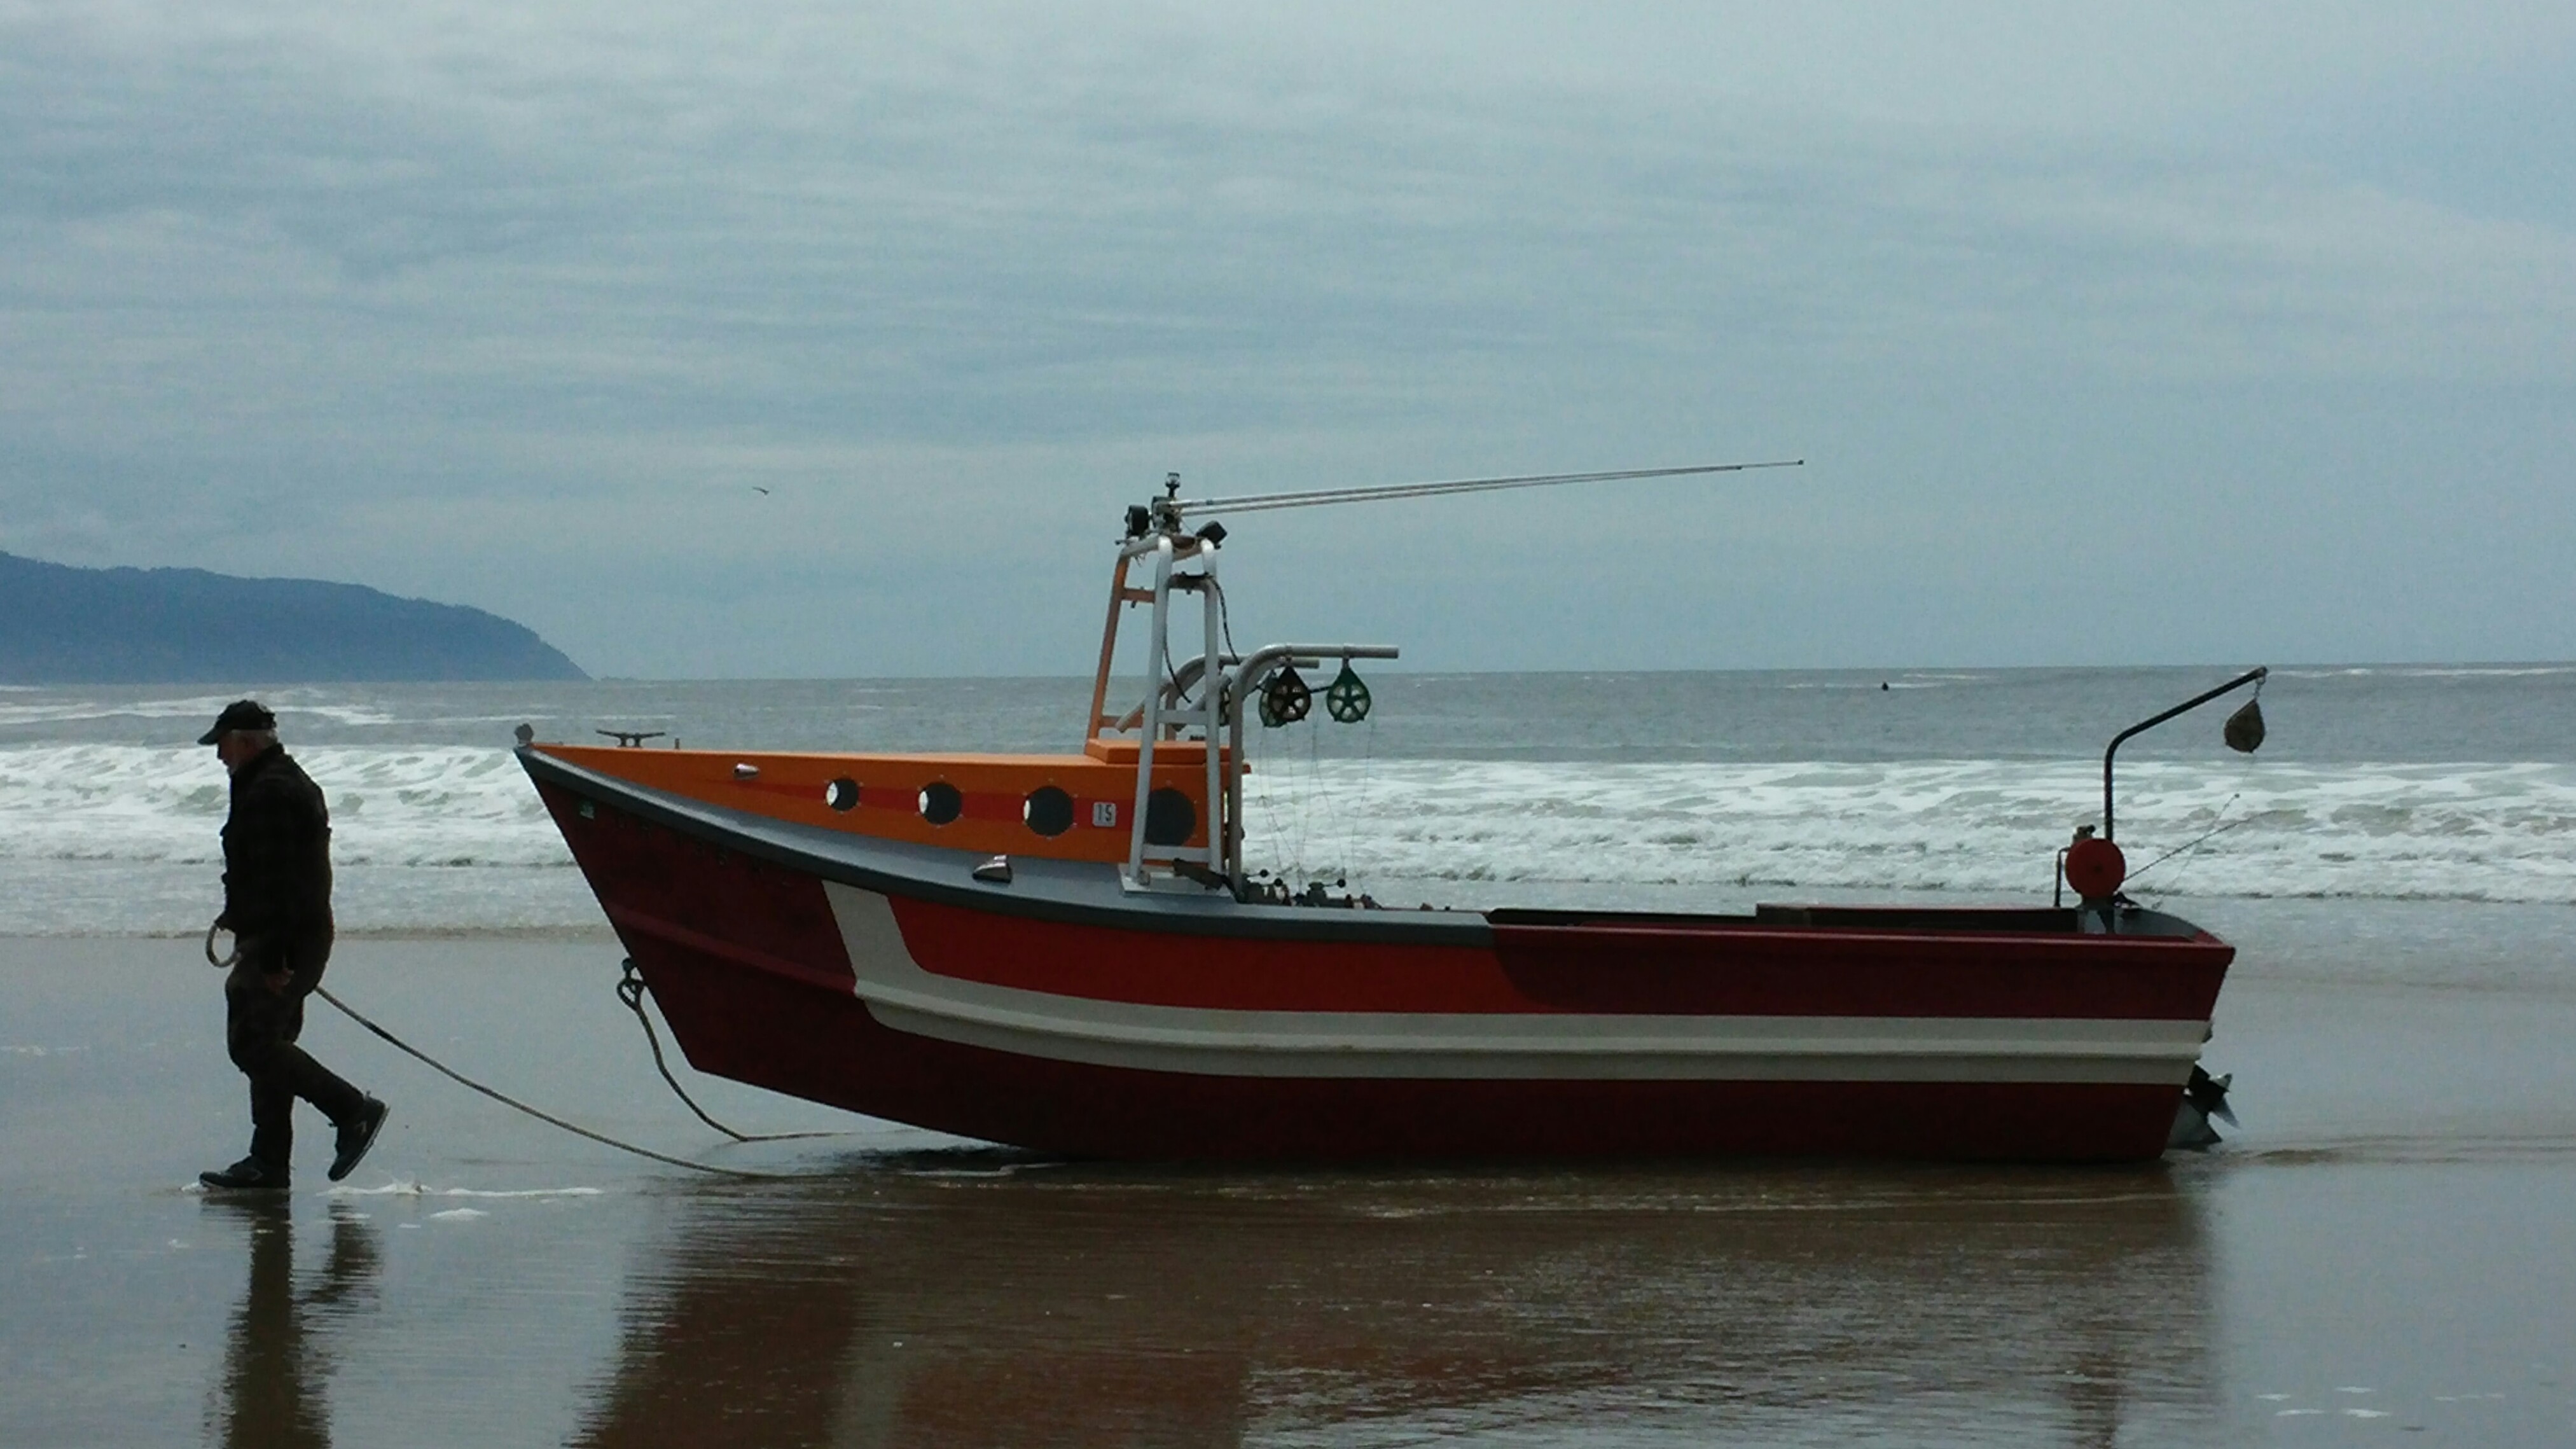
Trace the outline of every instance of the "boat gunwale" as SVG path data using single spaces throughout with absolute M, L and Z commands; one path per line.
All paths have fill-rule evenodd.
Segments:
M 1013 855 L 1009 884 L 977 883 L 969 874 L 989 853 L 889 840 L 784 821 L 639 785 L 549 756 L 539 743 L 515 751 L 532 778 L 589 796 L 701 840 L 826 880 L 886 894 L 1009 916 L 1173 934 L 1491 949 L 1493 932 L 1482 914 L 1474 911 L 1332 910 L 1237 902 L 1229 895 L 1190 896 L 1123 889 L 1114 864 Z M 941 881 L 932 872 L 954 872 L 961 880 Z
M 1744 916 L 1659 912 L 1365 908 L 1325 908 L 1238 901 L 1219 892 L 1197 897 L 1124 889 L 1114 865 L 1034 856 L 1014 857 L 1010 884 L 985 883 L 968 876 L 986 853 L 875 838 L 768 817 L 631 782 L 547 754 L 541 743 L 515 750 L 532 779 L 590 797 L 710 844 L 848 886 L 1008 916 L 1128 930 L 1235 938 L 1492 949 L 1499 934 L 1525 939 L 1562 934 L 1610 940 L 1683 940 L 1721 936 L 1740 941 L 1923 943 L 1952 948 L 1978 942 L 2060 946 L 2087 960 L 2147 951 L 2234 949 L 2206 930 L 2161 912 L 2136 910 L 2123 921 L 2145 928 L 2105 934 L 2068 930 L 1981 929 L 1965 922 L 1987 907 L 1952 908 L 1965 920 L 1956 927 L 1829 925 Z M 1996 913 L 2027 916 L 2029 908 L 2006 907 Z M 941 881 L 934 873 L 954 872 L 966 880 Z

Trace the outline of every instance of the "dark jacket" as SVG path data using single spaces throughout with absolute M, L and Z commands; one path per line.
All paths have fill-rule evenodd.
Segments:
M 240 939 L 297 934 L 330 924 L 331 870 L 328 851 L 330 829 L 323 793 L 278 744 L 247 761 L 231 779 L 229 816 L 223 831 L 225 905 L 222 920 Z

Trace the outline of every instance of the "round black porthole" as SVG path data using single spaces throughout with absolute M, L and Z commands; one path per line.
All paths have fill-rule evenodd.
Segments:
M 824 802 L 835 811 L 847 812 L 855 808 L 860 801 L 860 787 L 856 781 L 848 777 L 839 777 L 828 783 L 824 790 Z
M 934 825 L 945 825 L 957 819 L 962 812 L 962 796 L 955 786 L 940 780 L 923 788 L 918 797 L 919 812 L 924 820 Z
M 1195 829 L 1195 808 L 1190 798 L 1177 789 L 1165 787 L 1153 790 L 1148 797 L 1145 825 L 1145 838 L 1149 844 L 1169 846 L 1185 844 Z
M 1024 821 L 1034 833 L 1051 838 L 1065 833 L 1074 824 L 1074 803 L 1068 793 L 1056 786 L 1041 786 L 1026 797 L 1023 810 Z

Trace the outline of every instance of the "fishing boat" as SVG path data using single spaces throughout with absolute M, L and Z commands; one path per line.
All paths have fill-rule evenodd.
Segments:
M 2111 826 L 2111 754 L 2132 734 L 2261 677 L 2259 669 L 2121 734 L 2106 754 L 2104 819 L 2059 853 L 2060 893 L 2049 902 L 1986 907 L 1763 905 L 1746 914 L 1384 907 L 1363 895 L 1246 871 L 1243 802 L 1248 720 L 1283 727 L 1313 710 L 1352 721 L 1372 707 L 1352 662 L 1397 657 L 1382 644 L 1289 642 L 1231 653 L 1218 571 L 1226 517 L 1280 507 L 1785 465 L 1732 464 L 1184 501 L 1176 480 L 1125 516 L 1084 733 L 1072 754 L 846 753 L 661 748 L 630 732 L 613 744 L 541 743 L 522 725 L 518 756 L 691 1064 L 702 1071 L 880 1118 L 1057 1155 L 1118 1159 L 1293 1161 L 1799 1155 L 2059 1161 L 2139 1160 L 2207 1139 L 2225 1088 L 2198 1065 L 2233 947 L 2185 920 L 2128 901 Z M 1144 660 L 1120 685 L 1120 640 L 1141 629 Z M 1339 665 L 1320 691 L 1304 673 Z

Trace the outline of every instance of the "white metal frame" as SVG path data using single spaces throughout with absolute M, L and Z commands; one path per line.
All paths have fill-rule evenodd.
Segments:
M 1239 892 L 1242 884 L 1241 776 L 1244 753 L 1243 706 L 1277 669 L 1293 664 L 1313 668 L 1326 658 L 1396 658 L 1395 647 L 1364 645 L 1270 645 L 1240 659 L 1222 653 L 1224 622 L 1217 573 L 1217 542 L 1179 530 L 1177 519 L 1158 506 L 1150 529 L 1119 546 L 1092 700 L 1088 738 L 1099 739 L 1138 730 L 1137 772 L 1130 817 L 1130 850 L 1123 877 L 1129 889 L 1201 890 L 1221 884 Z M 1205 773 L 1205 845 L 1151 845 L 1146 834 L 1157 744 L 1186 741 L 1193 730 L 1202 750 Z M 1106 710 L 1123 610 L 1151 604 L 1141 703 L 1120 716 Z M 1197 658 L 1175 668 L 1172 663 L 1173 592 L 1200 596 L 1202 648 Z M 1132 586 L 1133 570 L 1151 559 L 1152 587 Z

